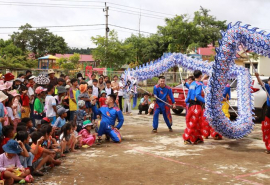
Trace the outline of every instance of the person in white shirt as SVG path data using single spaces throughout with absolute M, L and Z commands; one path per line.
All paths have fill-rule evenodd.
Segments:
M 119 107 L 122 112 L 123 107 L 122 109 L 122 106 L 123 92 L 123 80 L 125 79 L 121 78 L 119 82 L 119 89 L 118 93 L 119 103 Z
M 111 87 L 111 81 L 107 80 L 109 81 L 106 81 L 106 88 L 105 86 L 106 96 L 107 96 L 114 93 L 113 92 L 113 91 Z
M 54 97 L 52 96 L 54 92 L 54 86 L 50 85 L 48 85 L 47 91 L 48 89 L 48 94 L 45 99 L 45 103 L 46 117 L 48 117 L 51 121 L 51 123 L 53 126 L 56 120 L 56 111 L 57 113 L 56 105 L 56 101 Z
M 95 95 L 93 96 L 99 97 L 99 88 L 97 86 L 98 80 L 97 79 L 93 79 L 93 84 L 92 88 L 93 90 L 92 95 Z
M 89 86 L 93 86 L 93 80 L 96 79 L 96 75 L 94 74 L 92 74 L 91 77 L 91 79 L 87 82 Z

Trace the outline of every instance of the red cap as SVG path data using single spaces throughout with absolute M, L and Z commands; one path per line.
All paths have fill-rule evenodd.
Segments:
M 14 75 L 12 73 L 8 73 L 4 75 L 5 77 L 5 81 L 9 81 L 14 80 Z

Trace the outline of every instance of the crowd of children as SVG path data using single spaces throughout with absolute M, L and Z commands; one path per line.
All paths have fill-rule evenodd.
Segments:
M 41 169 L 61 165 L 61 158 L 66 157 L 66 153 L 73 152 L 77 152 L 77 149 L 90 147 L 96 142 L 101 145 L 102 135 L 106 135 L 106 139 L 116 142 L 121 142 L 121 136 L 119 131 L 123 125 L 124 119 L 122 112 L 117 105 L 122 104 L 123 88 L 123 83 L 118 83 L 118 77 L 114 76 L 112 83 L 108 77 L 100 76 L 98 81 L 95 75 L 92 75 L 92 79 L 86 82 L 79 73 L 77 79 L 69 79 L 69 77 L 64 75 L 57 79 L 53 70 L 48 70 L 48 77 L 43 75 L 33 76 L 31 71 L 27 71 L 25 75 L 21 74 L 16 78 L 10 73 L 0 76 L 0 165 L 1 179 L 7 184 L 33 182 L 34 180 L 33 176 L 42 176 L 44 175 Z M 131 111 L 130 102 L 125 102 L 124 110 Z M 131 92 L 128 95 L 124 94 L 124 99 L 132 97 Z

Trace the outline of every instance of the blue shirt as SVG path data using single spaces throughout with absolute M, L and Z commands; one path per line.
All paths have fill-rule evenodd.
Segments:
M 205 101 L 203 97 L 201 95 L 202 90 L 203 86 L 201 82 L 194 81 L 190 84 L 188 94 L 185 102 L 188 103 L 190 100 L 197 101 L 204 103 L 205 103 Z
M 64 125 L 65 125 L 66 121 L 64 117 L 63 119 L 59 116 L 56 120 L 54 124 L 54 126 L 60 128 Z
M 231 97 L 230 88 L 229 86 L 226 86 L 224 90 L 223 96 L 224 98 L 228 98 L 229 101 Z
M 95 106 L 92 107 L 93 112 L 98 115 L 101 115 L 101 124 L 102 122 L 112 126 L 116 126 L 115 125 L 116 118 L 118 118 L 118 122 L 119 121 L 116 127 L 118 130 L 122 127 L 124 120 L 123 114 L 122 114 L 121 110 L 117 107 L 110 108 L 106 105 L 105 105 L 100 108 L 99 109 Z
M 190 84 L 186 82 L 185 84 L 184 82 L 184 86 L 188 89 L 189 89 Z
M 168 102 L 168 98 L 170 98 L 173 104 L 174 103 L 175 103 L 174 97 L 173 96 L 172 91 L 170 87 L 166 85 L 162 88 L 159 84 L 155 86 L 154 87 L 153 94 L 157 96 L 160 99 L 166 102 Z M 157 103 L 159 107 L 164 107 L 165 105 L 166 104 L 161 101 L 157 99 L 156 102 Z
M 269 85 L 265 83 L 264 85 L 266 90 L 267 90 L 268 94 L 270 94 L 270 86 Z M 268 95 L 267 98 L 267 106 L 270 106 L 270 101 Z M 0 115 L 0 117 L 1 117 L 1 116 Z
M 140 103 L 143 103 L 145 99 L 143 97 L 140 101 Z M 152 100 L 148 99 L 149 102 L 152 102 L 150 101 Z

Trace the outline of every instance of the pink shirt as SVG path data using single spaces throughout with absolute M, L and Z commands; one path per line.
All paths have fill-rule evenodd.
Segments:
M 7 170 L 6 169 L 6 168 L 15 167 L 19 168 L 23 168 L 23 167 L 20 162 L 18 154 L 17 156 L 16 154 L 13 158 L 9 159 L 6 157 L 5 153 L 4 153 L 0 155 L 0 172 Z

